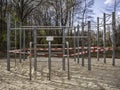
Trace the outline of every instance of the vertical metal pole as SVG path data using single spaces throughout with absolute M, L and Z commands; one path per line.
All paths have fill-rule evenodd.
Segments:
M 103 51 L 104 55 L 104 63 L 106 63 L 106 48 L 105 50 L 106 46 L 106 14 L 104 13 L 103 17 L 104 21 L 103 19 L 104 31 L 104 33 L 103 38 L 104 36 L 103 40 L 105 41 L 103 41 L 104 47 L 104 53 Z
M 115 12 L 112 12 L 112 65 L 115 66 L 115 49 L 116 45 L 115 40 L 115 35 L 116 25 Z
M 19 31 L 20 35 L 19 33 L 20 37 L 19 36 L 20 43 L 20 49 L 21 50 L 22 50 L 22 29 L 21 29 Z M 20 52 L 19 56 L 20 54 L 19 59 L 20 59 L 19 62 L 21 63 L 22 62 L 21 59 L 22 59 L 21 52 L 22 51 L 20 51 Z M 20 29 L 22 25 L 21 21 L 20 24 Z
M 29 57 L 30 63 L 30 69 L 29 67 L 30 72 L 29 75 L 31 81 L 32 78 L 32 72 L 31 74 L 32 68 L 32 63 L 31 58 L 31 54 L 32 42 L 30 42 L 29 46 L 30 44 L 30 53 Z
M 97 59 L 99 62 L 99 17 L 97 17 Z
M 48 48 L 49 52 L 48 63 L 49 75 L 49 80 L 51 80 L 51 41 L 48 41 Z
M 25 53 L 25 31 L 25 30 L 23 30 L 23 49 Z M 25 62 L 25 54 L 23 55 L 23 59 Z
M 17 49 L 17 44 L 16 46 L 17 42 L 16 33 L 16 28 L 15 30 L 15 49 Z M 16 65 L 16 52 L 15 54 L 15 67 Z M 16 20 L 15 22 L 15 29 L 16 27 Z
M 74 29 L 74 42 L 73 40 L 74 48 L 74 61 L 76 61 L 76 37 L 75 39 L 76 33 L 76 26 Z
M 84 22 L 82 22 L 82 66 L 84 66 L 84 52 L 83 54 L 84 50 L 84 37 L 83 39 L 84 33 Z
M 10 52 L 9 54 L 10 46 L 10 13 L 8 13 L 6 14 L 7 20 L 7 70 L 10 71 Z
M 70 80 L 70 71 L 69 58 L 69 45 L 68 41 L 66 42 L 67 48 L 67 61 L 68 73 L 68 80 Z
M 91 70 L 91 23 L 92 22 L 88 21 L 88 70 Z
M 78 24 L 77 29 L 77 33 L 78 31 L 77 36 L 78 36 L 77 39 L 77 48 L 78 46 L 77 53 L 78 53 L 77 57 L 77 61 L 79 64 L 79 45 L 80 47 L 79 42 L 79 38 L 80 32 L 79 28 L 80 26 Z
M 36 51 L 37 45 L 36 47 L 37 41 L 37 30 L 38 29 L 34 28 L 34 33 L 33 31 L 34 35 L 34 70 L 36 74 L 37 68 L 37 49 Z
M 65 70 L 65 55 L 64 57 L 65 53 L 65 29 L 61 29 L 63 30 L 63 36 L 62 40 L 63 46 L 63 56 L 62 65 L 62 69 Z

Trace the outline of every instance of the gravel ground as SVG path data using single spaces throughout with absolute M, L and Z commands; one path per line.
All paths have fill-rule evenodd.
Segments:
M 62 59 L 60 58 L 52 58 L 52 63 L 51 80 L 48 79 L 48 64 L 47 62 L 48 58 L 43 57 L 39 58 L 38 59 L 38 65 L 37 63 L 38 69 L 35 76 L 35 74 L 33 68 L 33 61 L 32 64 L 32 79 L 30 82 L 29 77 L 29 60 L 27 59 L 21 63 L 17 62 L 20 61 L 17 59 L 17 61 L 16 65 L 15 66 L 14 59 L 11 59 L 11 70 L 10 72 L 6 70 L 6 60 L 0 60 L 0 90 L 120 90 L 120 59 L 116 59 L 116 66 L 112 66 L 112 62 L 111 58 L 107 58 L 107 63 L 105 64 L 104 65 L 102 57 L 99 62 L 98 60 L 97 62 L 96 58 L 92 58 L 92 70 L 90 71 L 88 71 L 87 66 L 87 59 L 85 59 L 85 67 L 81 66 L 81 58 L 79 64 L 75 62 L 71 57 L 70 60 L 70 80 L 67 79 L 67 70 L 65 71 L 62 70 Z M 34 60 L 33 58 L 32 61 Z M 67 64 L 66 67 L 67 69 Z

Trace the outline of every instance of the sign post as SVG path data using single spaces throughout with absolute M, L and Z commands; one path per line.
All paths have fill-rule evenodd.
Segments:
M 53 37 L 51 36 L 47 36 L 46 39 L 48 42 L 48 52 L 49 56 L 48 59 L 48 63 L 49 75 L 49 80 L 51 80 L 51 41 L 53 41 Z
M 31 54 L 32 42 L 29 43 L 30 47 L 30 53 L 29 57 L 30 63 L 30 70 L 29 68 L 30 71 L 29 76 L 31 81 L 32 77 L 32 63 L 31 58 Z

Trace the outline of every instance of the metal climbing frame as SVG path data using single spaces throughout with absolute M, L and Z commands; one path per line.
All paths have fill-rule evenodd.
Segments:
M 63 49 L 62 54 L 63 52 L 62 63 L 62 69 L 65 70 L 65 56 L 66 58 L 65 51 L 65 46 L 66 38 L 73 38 L 74 46 L 74 59 L 76 60 L 77 57 L 77 61 L 79 64 L 79 55 L 83 55 L 83 51 L 82 54 L 80 54 L 79 49 L 80 44 L 79 43 L 80 38 L 86 38 L 90 39 L 92 37 L 87 36 L 83 37 L 85 36 L 80 36 L 80 26 L 78 25 L 77 27 L 61 26 L 22 26 L 19 28 L 11 28 L 10 25 L 10 16 L 8 12 L 7 17 L 7 70 L 10 71 L 10 51 L 9 53 L 10 47 L 10 34 L 11 30 L 19 30 L 20 34 L 19 32 L 20 36 L 20 63 L 22 58 L 21 57 L 22 44 L 21 46 L 22 38 L 22 34 L 21 33 L 26 30 L 34 31 L 33 32 L 34 35 L 33 39 L 33 43 L 32 43 L 34 46 L 34 70 L 36 74 L 37 68 L 37 47 L 40 46 L 44 45 L 45 44 L 41 44 L 37 42 L 38 37 L 39 38 L 43 38 L 45 37 L 46 39 L 46 36 L 39 36 L 37 33 L 38 30 L 62 30 L 62 36 L 52 36 L 55 38 L 62 38 L 62 40 L 61 44 L 51 44 L 54 46 L 58 46 L 58 45 L 62 46 Z M 89 58 L 88 57 L 89 63 L 88 65 L 90 69 L 91 66 L 91 60 L 90 62 L 91 56 L 90 57 L 91 50 L 90 52 L 91 48 L 90 50 L 91 47 L 89 45 L 88 49 L 89 53 L 88 52 Z M 73 32 L 75 33 L 71 33 L 75 36 L 71 36 L 66 34 L 66 29 L 68 33 L 71 29 L 72 31 Z M 24 39 L 23 42 L 24 40 L 23 45 L 24 43 L 23 48 L 24 51 L 25 47 L 25 31 L 23 35 L 24 38 L 23 39 Z M 91 29 L 89 24 L 91 23 L 88 23 L 88 30 L 90 31 Z M 82 64 L 84 65 L 84 60 L 82 60 Z M 82 52 L 84 47 L 85 46 L 82 46 Z M 90 42 L 87 44 L 90 45 Z M 90 41 L 89 39 L 88 41 Z
M 11 28 L 10 25 L 10 15 L 11 14 L 7 13 L 7 70 L 10 71 L 10 34 L 11 30 L 16 30 L 14 31 L 19 30 L 20 38 L 19 36 L 20 42 L 20 50 L 19 48 L 20 52 L 19 51 L 20 55 L 20 64 L 22 61 L 21 60 L 22 58 L 21 57 L 22 43 L 22 32 L 26 30 L 30 30 L 33 31 L 34 37 L 33 46 L 34 44 L 34 70 L 37 71 L 37 49 L 36 49 L 40 44 L 37 43 L 37 38 L 41 37 L 39 36 L 37 36 L 37 30 L 42 30 L 40 29 L 45 30 L 62 30 L 63 36 L 59 37 L 54 37 L 57 38 L 62 38 L 62 44 L 55 44 L 57 45 L 53 44 L 56 46 L 60 45 L 61 46 L 63 47 L 63 61 L 62 59 L 63 67 L 62 65 L 64 71 L 65 69 L 65 29 L 71 29 L 69 28 L 73 29 L 73 27 L 63 26 L 58 27 L 60 26 L 21 26 L 20 28 L 16 28 L 15 26 L 15 28 Z M 24 40 L 23 45 L 24 43 L 23 47 L 23 51 L 25 47 L 25 31 L 23 35 L 24 37 L 24 38 L 23 42 Z M 67 38 L 70 38 L 70 36 L 67 36 Z M 77 36 L 76 38 L 78 38 Z
M 115 37 L 116 23 L 116 17 L 115 19 L 116 15 L 115 17 L 115 12 L 111 12 L 113 13 L 110 15 L 108 15 L 112 17 L 112 23 L 108 24 L 105 22 L 107 22 L 106 17 L 108 14 L 104 13 L 103 16 L 102 20 L 103 18 L 103 25 L 102 26 L 104 31 L 103 38 L 103 43 L 104 53 L 103 51 L 104 55 L 103 53 L 104 63 L 106 63 L 106 48 L 105 50 L 106 46 L 106 25 L 111 25 L 112 27 L 112 64 L 114 67 L 115 63 L 115 48 L 116 46 L 115 41 Z M 100 23 L 100 19 L 102 18 L 97 17 L 97 59 L 99 62 L 99 35 Z
M 43 46 L 47 45 L 48 47 L 48 44 L 43 44 L 37 43 L 37 39 L 40 38 L 45 38 L 48 36 L 39 36 L 37 33 L 38 30 L 62 30 L 63 35 L 61 36 L 56 37 L 58 36 L 52 36 L 55 38 L 62 38 L 62 44 L 53 44 L 50 46 L 62 46 L 63 48 L 63 53 L 62 66 L 63 70 L 65 70 L 65 37 L 66 39 L 65 31 L 66 27 L 68 29 L 72 28 L 70 29 L 73 29 L 73 27 L 62 26 L 58 27 L 60 26 L 22 26 L 21 28 L 25 30 L 27 30 L 27 28 L 33 30 L 34 36 L 34 43 L 33 41 L 34 47 L 34 70 L 37 71 L 37 47 L 39 46 Z M 66 37 L 71 37 L 69 36 L 68 36 Z

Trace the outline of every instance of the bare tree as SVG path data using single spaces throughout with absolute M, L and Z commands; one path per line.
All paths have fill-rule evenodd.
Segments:
M 120 1 L 118 0 L 114 0 L 114 3 L 110 4 L 112 5 L 107 5 L 105 9 L 106 11 L 111 12 L 116 12 L 120 10 Z
M 16 13 L 16 14 L 22 23 L 24 23 L 28 16 L 29 15 L 30 15 L 33 10 L 39 5 L 41 4 L 42 0 L 39 1 L 35 0 L 11 0 L 11 3 L 14 8 L 14 9 Z
M 0 0 L 0 27 L 1 31 L 0 29 L 1 33 L 3 29 L 5 29 L 4 25 L 2 24 L 5 23 L 4 20 L 6 14 L 7 6 L 7 0 Z
M 78 7 L 75 7 L 76 18 L 78 21 L 79 22 L 85 22 L 91 19 L 92 17 L 93 19 L 92 15 L 94 14 L 92 8 L 92 7 L 94 4 L 94 0 L 81 0 L 79 1 L 80 0 L 75 1 L 81 3 L 76 6 Z
M 114 12 L 115 12 L 116 16 L 116 26 L 114 31 L 115 35 L 116 46 L 119 46 L 120 45 L 119 42 L 119 33 L 120 35 L 119 27 L 120 23 L 119 20 L 118 13 L 120 9 L 120 1 L 119 0 L 115 0 L 113 1 L 115 2 L 110 5 L 106 6 L 106 11 L 111 12 L 109 13 Z
M 7 0 L 0 0 L 0 43 L 1 41 L 0 45 L 0 49 L 5 49 L 6 47 L 6 40 L 5 36 L 6 30 L 6 26 L 5 17 L 7 9 Z

